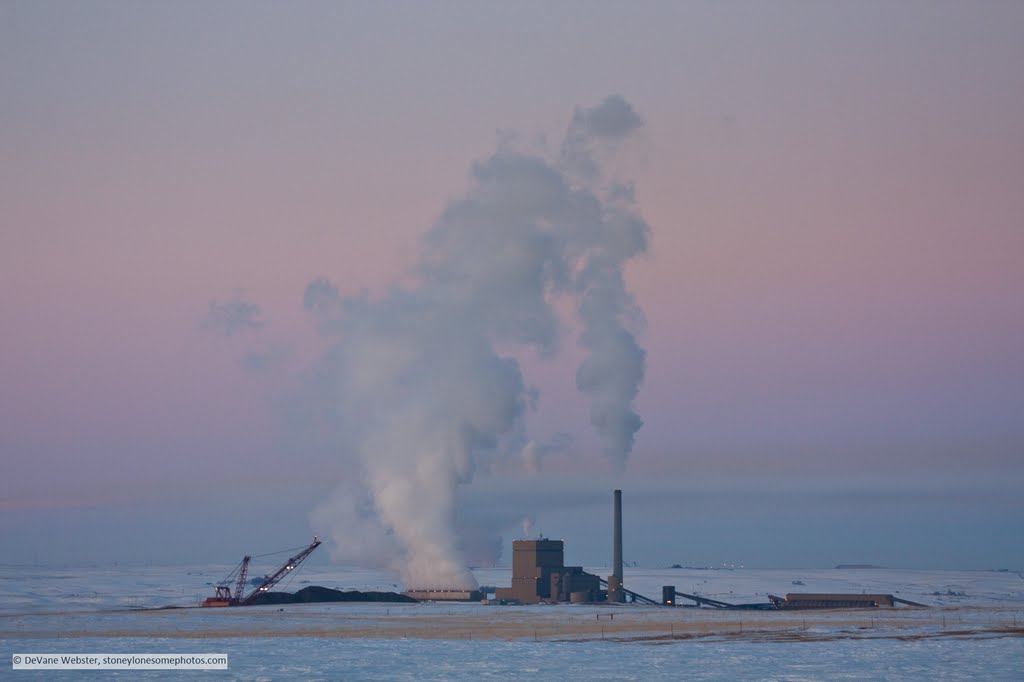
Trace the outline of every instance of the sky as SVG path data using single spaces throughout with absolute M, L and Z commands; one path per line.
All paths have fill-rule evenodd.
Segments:
M 1024 49 L 1019 38 L 1024 6 L 1009 2 L 613 2 L 505 3 L 3 2 L 0 13 L 0 540 L 3 561 L 216 560 L 293 545 L 316 529 L 311 512 L 352 476 L 350 462 L 300 393 L 331 347 L 302 303 L 309 282 L 325 277 L 342 294 L 380 300 L 399 287 L 414 286 L 424 236 L 473 185 L 473 165 L 509 143 L 555 157 L 573 116 L 617 94 L 630 103 L 643 124 L 612 162 L 614 177 L 632 183 L 636 210 L 649 226 L 649 245 L 625 266 L 625 282 L 644 315 L 633 323 L 647 366 L 634 407 L 644 422 L 621 473 L 604 458 L 574 377 L 584 354 L 570 306 L 561 303 L 565 339 L 552 358 L 517 350 L 523 374 L 538 396 L 523 428 L 536 443 L 555 443 L 538 471 L 506 456 L 460 488 L 459 518 L 483 518 L 505 546 L 523 526 L 566 539 L 568 561 L 605 563 L 609 490 L 621 486 L 627 499 L 627 557 L 647 565 L 741 563 L 766 566 L 826 566 L 839 563 L 978 568 L 1024 565 L 1024 321 Z

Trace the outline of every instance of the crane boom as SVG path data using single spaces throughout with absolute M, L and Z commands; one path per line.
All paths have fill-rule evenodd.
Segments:
M 245 586 L 251 555 L 246 555 L 237 567 L 222 581 L 215 587 L 215 596 L 209 597 L 202 602 L 201 606 L 208 607 L 219 607 L 243 605 L 251 604 L 259 594 L 267 591 L 295 569 L 321 544 L 315 534 L 313 543 L 291 558 L 272 574 L 264 578 L 260 585 L 247 595 L 244 595 Z M 234 579 L 234 590 L 232 593 L 231 584 Z
M 299 566 L 321 543 L 315 535 L 313 543 L 304 549 L 298 554 L 290 558 L 272 574 L 266 577 L 263 582 L 244 598 L 239 593 L 238 600 L 239 605 L 246 605 L 251 604 L 256 597 L 260 594 L 268 591 L 284 577 Z
M 243 559 L 239 572 L 233 597 L 236 602 L 241 599 L 245 587 L 245 583 L 247 575 L 248 566 L 251 559 L 251 555 L 246 555 Z

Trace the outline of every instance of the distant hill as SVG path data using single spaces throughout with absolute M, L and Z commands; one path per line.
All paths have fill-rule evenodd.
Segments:
M 840 564 L 835 566 L 835 569 L 881 569 L 885 567 L 869 564 Z

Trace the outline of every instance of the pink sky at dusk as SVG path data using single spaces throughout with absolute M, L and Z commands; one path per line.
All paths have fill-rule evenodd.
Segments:
M 636 405 L 645 422 L 626 470 L 628 480 L 776 477 L 798 479 L 932 475 L 1024 481 L 1024 45 L 1024 5 L 1013 3 L 483 3 L 248 3 L 6 2 L 0 5 L 0 426 L 0 513 L 11 526 L 27 511 L 174 500 L 177 485 L 212 492 L 239 480 L 262 494 L 296 495 L 340 473 L 330 455 L 301 440 L 284 412 L 295 382 L 323 349 L 301 304 L 304 287 L 324 275 L 345 293 L 380 292 L 408 276 L 419 251 L 418 239 L 468 184 L 468 169 L 511 130 L 527 145 L 554 153 L 574 109 L 620 92 L 644 119 L 644 129 L 615 168 L 635 185 L 638 208 L 652 227 L 650 254 L 628 265 L 628 282 L 644 312 L 647 374 Z M 570 472 L 581 460 L 607 474 L 573 378 L 581 356 L 572 324 L 555 360 L 520 359 L 542 396 L 527 425 L 538 440 L 566 431 L 575 439 L 570 455 L 545 462 L 552 472 Z M 264 328 L 223 338 L 201 330 L 210 302 L 236 299 L 260 305 Z M 269 367 L 256 372 L 243 366 L 250 353 L 267 354 Z

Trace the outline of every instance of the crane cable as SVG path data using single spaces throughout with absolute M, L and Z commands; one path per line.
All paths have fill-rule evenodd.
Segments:
M 304 545 L 296 547 L 277 551 L 273 552 L 256 555 L 252 555 L 252 559 L 270 556 L 292 552 L 299 550 L 305 549 L 309 545 Z
M 226 577 L 221 580 L 219 584 L 228 584 L 232 582 L 238 574 L 245 559 L 243 558 Z
M 250 555 L 250 559 L 255 559 L 294 552 L 305 549 L 309 545 L 304 545 L 267 553 L 255 555 Z M 243 558 L 235 567 L 219 584 L 227 585 L 234 581 L 240 570 L 245 560 Z M 291 578 L 298 570 L 289 574 L 288 582 L 290 582 Z
M 294 570 L 290 572 L 284 580 L 278 584 L 279 590 L 277 591 L 284 591 L 290 584 L 294 578 L 305 566 L 305 561 L 302 561 Z

